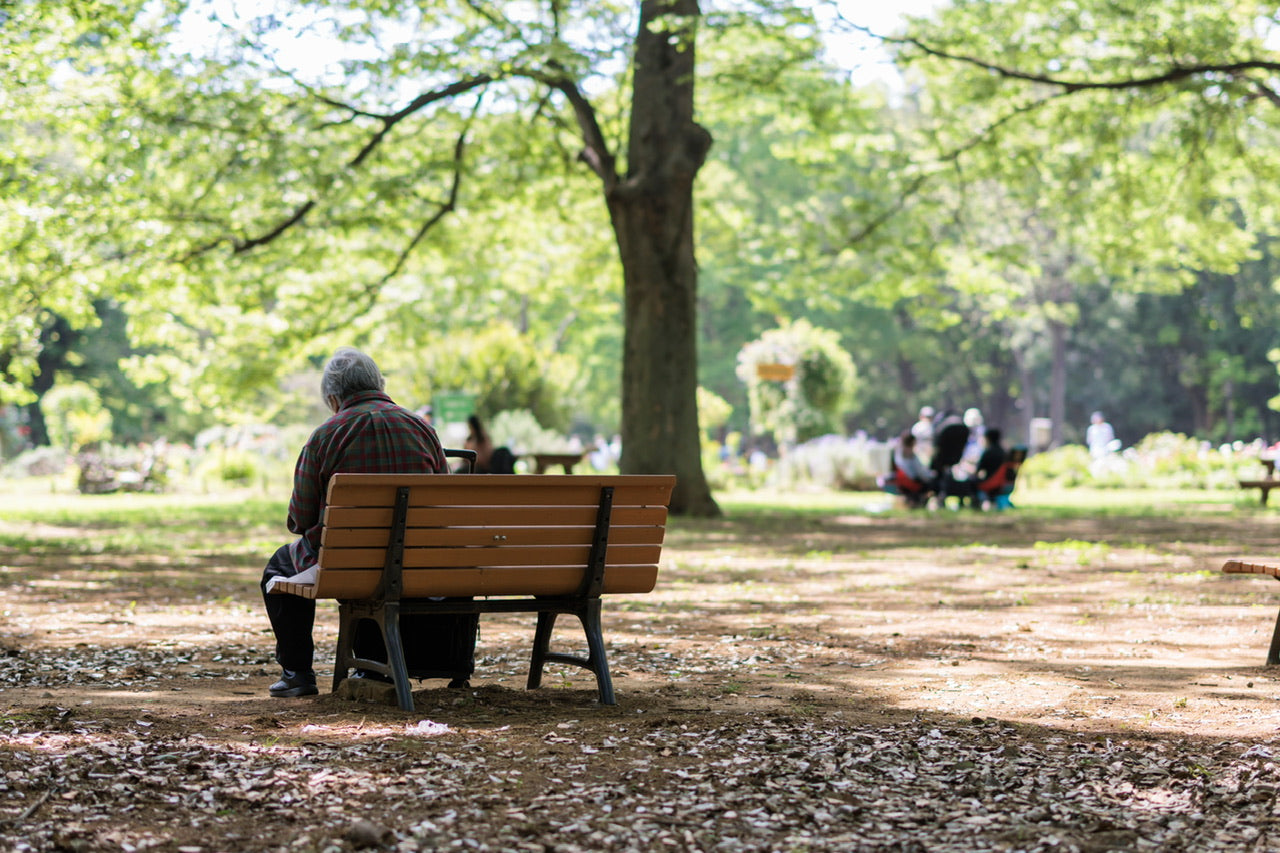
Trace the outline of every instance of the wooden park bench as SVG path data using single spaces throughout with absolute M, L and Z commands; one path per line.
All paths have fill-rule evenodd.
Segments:
M 339 601 L 339 630 L 333 684 L 335 691 L 353 667 L 391 677 L 401 710 L 414 710 L 399 617 L 414 614 L 538 613 L 527 688 L 539 687 L 544 663 L 557 662 L 585 667 L 595 674 L 601 704 L 616 704 L 600 625 L 602 594 L 646 593 L 654 589 L 674 475 L 596 475 L 337 474 L 329 482 L 317 575 L 313 583 L 281 582 L 271 592 Z M 550 652 L 552 630 L 559 614 L 578 616 L 586 636 L 587 656 Z M 356 628 L 366 619 L 380 628 L 389 659 L 385 662 L 358 658 L 354 652 Z
M 1228 574 L 1244 574 L 1269 576 L 1280 580 L 1280 566 L 1250 563 L 1237 560 L 1230 560 L 1223 564 L 1222 571 Z M 1280 615 L 1278 615 L 1266 662 L 1269 666 L 1280 664 Z
M 1260 460 L 1265 468 L 1265 476 L 1261 479 L 1239 479 L 1239 484 L 1242 489 L 1251 489 L 1256 488 L 1260 490 L 1260 501 L 1263 506 L 1267 505 L 1270 491 L 1274 488 L 1280 488 L 1280 478 L 1275 478 L 1275 470 L 1276 460 L 1272 458 L 1264 458 Z

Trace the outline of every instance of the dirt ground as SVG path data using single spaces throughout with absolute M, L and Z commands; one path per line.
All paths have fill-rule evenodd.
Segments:
M 619 704 L 602 708 L 587 672 L 551 666 L 539 691 L 524 690 L 531 619 L 483 616 L 471 688 L 421 682 L 413 714 L 374 700 L 339 699 L 327 690 L 336 620 L 323 604 L 318 632 L 320 697 L 274 700 L 265 691 L 278 674 L 255 586 L 259 566 L 193 555 L 182 567 L 110 555 L 70 559 L 0 549 L 0 849 L 18 851 L 660 850 L 1280 850 L 1280 669 L 1263 666 L 1280 600 L 1274 581 L 1220 575 L 1224 559 L 1276 560 L 1280 515 L 1219 506 L 1183 510 L 1160 519 L 1115 516 L 1053 521 L 1016 512 L 859 515 L 788 521 L 674 521 L 655 593 L 609 599 L 604 623 Z M 556 641 L 576 648 L 581 635 L 563 622 Z

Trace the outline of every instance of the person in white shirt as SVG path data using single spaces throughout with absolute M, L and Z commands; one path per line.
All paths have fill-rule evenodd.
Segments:
M 1109 454 L 1114 448 L 1113 444 L 1116 438 L 1113 427 L 1106 421 L 1102 412 L 1096 411 L 1091 414 L 1091 423 L 1086 432 L 1085 439 L 1090 455 L 1095 459 L 1099 459 Z
M 931 406 L 924 406 L 919 410 L 918 419 L 910 428 L 910 433 L 915 437 L 915 454 L 927 468 L 929 464 L 933 454 L 933 440 L 934 426 L 933 422 L 935 411 Z

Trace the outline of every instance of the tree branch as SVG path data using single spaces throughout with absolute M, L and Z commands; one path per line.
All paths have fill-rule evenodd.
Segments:
M 1280 61 L 1253 59 L 1232 62 L 1185 65 L 1173 62 L 1163 71 L 1149 75 L 1111 80 L 1070 80 L 1049 75 L 1022 71 L 968 55 L 956 53 L 932 46 L 914 37 L 894 37 L 879 35 L 867 27 L 850 23 L 849 26 L 885 43 L 911 46 L 930 56 L 971 65 L 994 73 L 1002 77 L 1054 87 L 1069 93 L 1092 90 L 1115 90 L 1151 88 L 1201 75 L 1214 73 L 1238 76 L 1250 71 L 1280 72 Z
M 431 230 L 448 214 L 456 210 L 462 176 L 467 133 L 465 130 L 454 143 L 454 173 L 446 199 L 438 208 L 419 228 L 409 243 L 402 251 L 391 268 L 373 285 L 369 289 L 373 292 L 379 292 L 385 284 L 401 272 L 413 252 Z
M 481 74 L 420 95 L 400 110 L 380 117 L 382 127 L 374 133 L 358 153 L 347 164 L 347 168 L 357 168 L 381 143 L 386 136 L 397 124 L 431 104 L 459 95 L 476 88 L 487 85 L 495 79 L 491 75 Z
M 1259 95 L 1280 107 L 1280 94 L 1263 83 L 1248 77 L 1245 72 L 1256 70 L 1280 72 L 1280 62 L 1265 60 L 1245 60 L 1236 62 L 1183 65 L 1173 62 L 1163 71 L 1147 75 L 1113 80 L 1070 80 L 1048 75 L 1026 72 L 974 57 L 934 47 L 917 38 L 883 36 L 866 27 L 846 21 L 848 26 L 885 43 L 911 46 L 932 57 L 971 65 L 1009 79 L 1024 81 L 1057 89 L 1053 94 L 1020 105 L 976 133 L 972 138 L 938 158 L 939 163 L 957 163 L 962 156 L 985 142 L 1002 126 L 1024 114 L 1040 108 L 1058 98 L 1084 91 L 1116 91 L 1130 89 L 1153 88 L 1205 74 L 1223 74 L 1245 80 L 1251 84 Z M 848 242 L 852 244 L 865 240 L 905 208 L 911 197 L 922 190 L 928 181 L 927 175 L 919 175 L 906 186 L 895 204 L 851 234 Z
M 940 165 L 949 163 L 956 164 L 965 154 L 981 145 L 1005 124 L 1025 114 L 1035 111 L 1068 93 L 1059 92 L 1017 106 L 978 131 L 966 141 L 939 156 L 935 162 Z M 925 187 L 929 180 L 928 172 L 914 177 L 899 195 L 896 201 L 880 214 L 849 235 L 846 245 L 853 245 L 869 237 L 906 208 L 908 202 Z
M 391 266 L 383 275 L 368 283 L 361 289 L 359 304 L 345 303 L 340 317 L 315 330 L 315 334 L 329 334 L 347 327 L 353 317 L 362 316 L 373 308 L 387 283 L 402 272 L 412 254 L 434 228 L 450 213 L 456 209 L 462 179 L 464 158 L 471 121 L 455 141 L 453 159 L 453 177 L 447 197 L 432 214 L 421 224 L 408 243 L 400 252 Z M 478 112 L 479 100 L 471 118 Z
M 476 0 L 465 0 L 466 4 L 473 12 L 510 37 L 518 34 L 519 30 L 513 26 L 509 20 L 496 14 L 493 10 L 482 5 Z
M 1273 106 L 1280 107 L 1280 93 L 1268 85 L 1261 81 L 1250 79 L 1249 81 L 1261 97 L 1270 102 Z
M 582 137 L 582 149 L 579 153 L 579 159 L 589 167 L 603 183 L 605 196 L 618 186 L 617 158 L 613 154 L 595 115 L 595 108 L 560 65 L 553 62 L 548 65 L 552 73 L 542 73 L 527 69 L 524 75 L 561 93 L 573 109 L 573 114 Z
M 481 74 L 417 96 L 403 108 L 395 112 L 374 117 L 382 124 L 369 138 L 357 153 L 343 165 L 346 170 L 356 169 L 381 145 L 388 135 L 399 123 L 433 103 L 453 97 L 492 82 L 494 78 L 487 74 Z M 319 203 L 318 198 L 310 198 L 300 204 L 276 224 L 257 236 L 231 241 L 233 254 L 243 254 L 270 243 L 303 220 Z M 181 260 L 187 262 L 212 250 L 227 241 L 227 237 L 220 237 L 188 252 Z M 326 102 L 344 109 L 355 109 L 330 101 Z
M 241 254 L 246 253 L 260 246 L 268 244 L 277 238 L 287 230 L 302 220 L 318 203 L 313 199 L 305 202 L 298 206 L 293 213 L 266 232 L 256 237 L 236 242 L 233 246 L 233 254 Z
M 549 66 L 554 73 L 550 74 L 528 71 L 525 75 L 562 93 L 572 108 L 583 139 L 583 148 L 578 157 L 602 180 L 604 192 L 607 196 L 618 186 L 619 178 L 616 168 L 616 157 L 610 150 L 597 118 L 594 108 L 572 79 L 571 80 L 555 62 Z

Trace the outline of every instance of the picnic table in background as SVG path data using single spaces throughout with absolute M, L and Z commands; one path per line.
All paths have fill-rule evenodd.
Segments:
M 1275 478 L 1276 457 L 1261 457 L 1260 461 L 1265 469 L 1265 477 L 1261 479 L 1243 479 L 1239 480 L 1240 487 L 1245 489 L 1256 488 L 1260 489 L 1260 501 L 1263 506 L 1267 506 L 1270 491 L 1274 488 L 1280 487 L 1280 479 Z
M 558 465 L 562 467 L 565 474 L 572 474 L 574 466 L 582 461 L 585 455 L 584 451 L 575 453 L 545 454 L 532 454 L 534 461 L 536 474 L 543 474 L 549 469 Z

